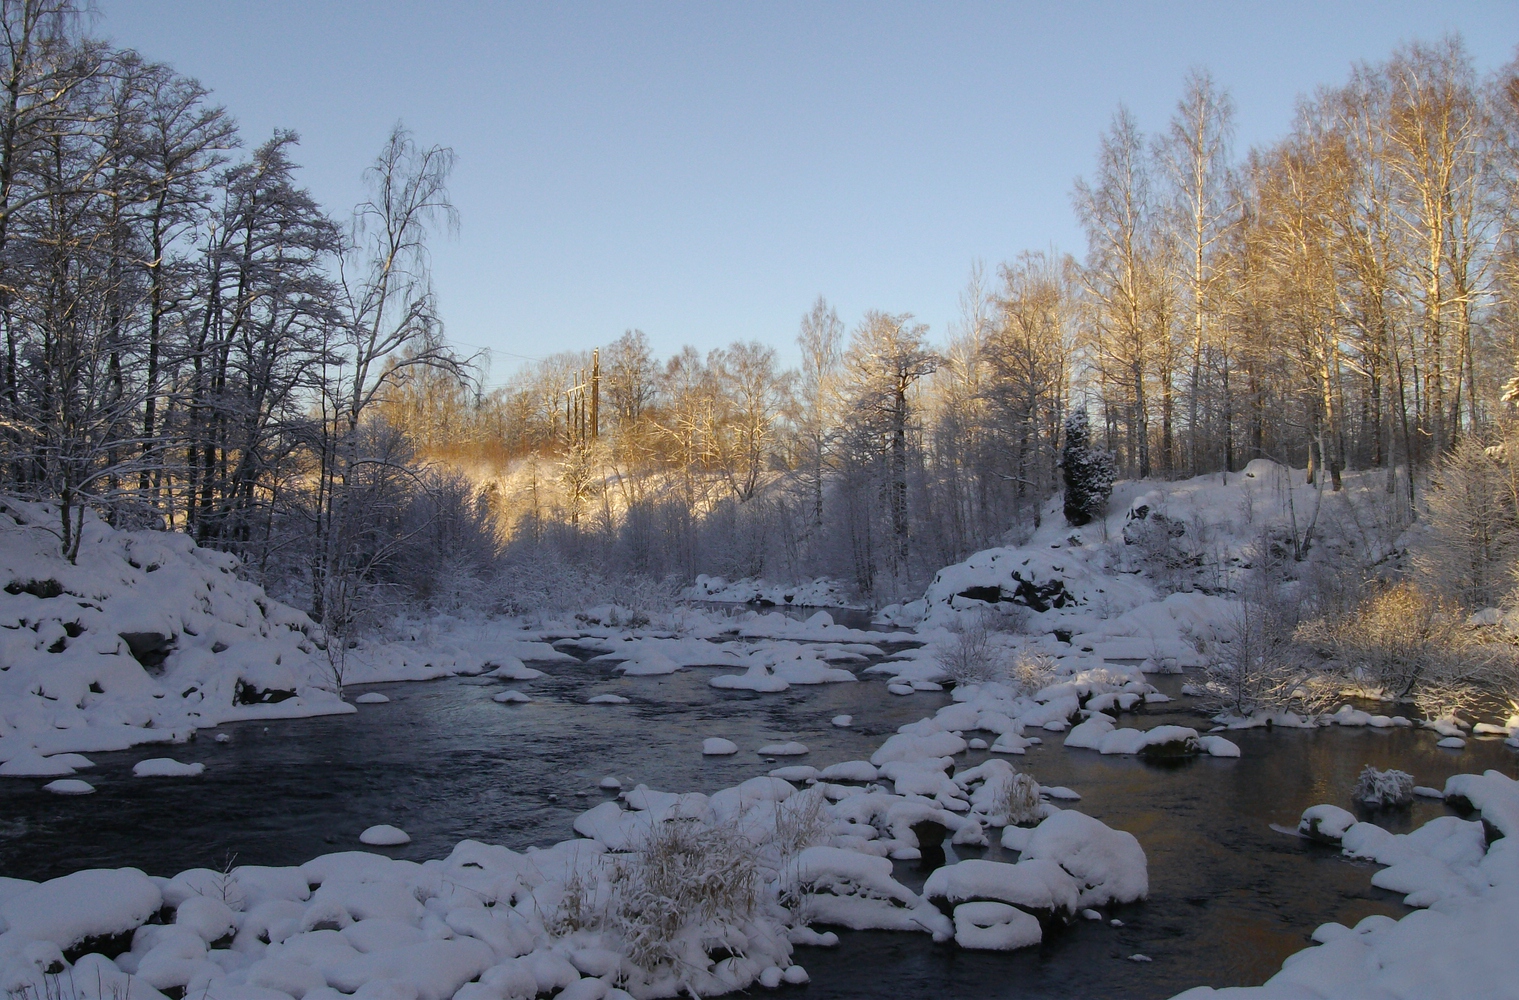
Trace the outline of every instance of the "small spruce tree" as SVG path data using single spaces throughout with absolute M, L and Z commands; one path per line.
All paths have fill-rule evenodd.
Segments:
M 1062 452 L 1061 465 L 1065 484 L 1064 511 L 1068 523 L 1073 526 L 1084 525 L 1103 514 L 1112 491 L 1115 474 L 1111 458 L 1108 453 L 1092 445 L 1088 417 L 1085 410 L 1071 411 L 1065 422 L 1065 442 Z

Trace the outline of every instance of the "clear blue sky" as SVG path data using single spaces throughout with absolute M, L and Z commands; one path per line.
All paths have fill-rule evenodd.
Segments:
M 1402 41 L 1459 31 L 1483 72 L 1508 62 L 1519 39 L 1519 3 L 1414 3 L 524 3 L 99 0 L 95 31 L 202 80 L 238 118 L 251 145 L 279 126 L 299 131 L 305 182 L 330 211 L 345 214 L 361 193 L 360 175 L 398 118 L 424 142 L 450 145 L 460 156 L 451 191 L 463 218 L 459 236 L 435 244 L 435 279 L 450 338 L 497 352 L 493 382 L 514 364 L 510 357 L 602 345 L 632 326 L 646 330 L 659 353 L 755 338 L 789 350 L 801 315 L 820 293 L 852 324 L 866 308 L 913 312 L 943 335 L 974 259 L 994 265 L 1028 248 L 1084 249 L 1069 203 L 1073 179 L 1091 169 L 1098 134 L 1122 101 L 1149 132 L 1165 126 L 1189 66 L 1207 66 L 1236 99 L 1240 149 L 1282 135 L 1300 93 L 1344 79 L 1353 62 L 1382 59 Z

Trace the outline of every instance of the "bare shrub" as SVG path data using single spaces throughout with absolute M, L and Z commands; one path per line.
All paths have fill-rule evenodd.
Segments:
M 820 844 L 825 840 L 830 821 L 825 810 L 826 798 L 821 788 L 812 787 L 777 802 L 773 843 L 778 851 L 781 864 L 805 848 Z
M 622 938 L 630 961 L 650 973 L 663 966 L 675 966 L 694 957 L 691 948 L 700 949 L 700 941 L 692 941 L 687 929 L 709 921 L 741 925 L 755 910 L 759 891 L 758 864 L 752 842 L 728 827 L 708 827 L 696 821 L 674 820 L 656 825 L 639 853 L 616 858 L 609 873 L 612 896 L 604 924 Z
M 990 619 L 998 613 L 982 609 L 960 613 L 947 627 L 952 637 L 947 647 L 941 654 L 941 663 L 950 679 L 959 684 L 980 683 L 997 679 L 1003 672 L 1002 652 L 996 642 Z
M 581 930 L 591 929 L 600 925 L 603 918 L 602 907 L 598 904 L 595 880 L 577 868 L 570 873 L 564 885 L 559 905 L 544 921 L 546 929 L 555 936 L 562 936 Z
M 1359 775 L 1351 797 L 1358 802 L 1374 808 L 1396 807 L 1409 805 L 1413 799 L 1414 777 L 1408 773 L 1393 769 L 1383 771 L 1367 765 Z
M 1291 711 L 1310 716 L 1326 708 L 1339 691 L 1338 679 L 1331 672 L 1305 664 L 1293 642 L 1292 622 L 1275 604 L 1244 600 L 1235 615 L 1225 656 L 1206 667 L 1202 708 L 1213 714 L 1247 717 L 1259 712 L 1273 713 Z
M 1381 588 L 1361 601 L 1350 613 L 1323 615 L 1299 627 L 1296 634 L 1299 641 L 1317 646 L 1339 661 L 1352 678 L 1394 700 L 1414 702 L 1427 716 L 1440 717 L 1472 707 L 1487 698 L 1511 695 L 1514 682 L 1514 659 L 1510 650 L 1481 642 L 1459 606 L 1411 583 L 1406 582 Z
M 1301 640 L 1300 630 L 1305 619 L 1315 615 L 1341 618 L 1362 590 L 1359 571 L 1335 571 L 1314 564 L 1284 562 L 1273 559 L 1255 566 L 1237 593 L 1239 604 L 1227 631 L 1229 641 L 1221 646 L 1219 659 L 1206 667 L 1202 707 L 1211 713 L 1239 717 L 1288 711 L 1309 716 L 1328 709 L 1342 688 L 1343 680 L 1328 652 L 1316 652 Z M 1289 568 L 1297 577 L 1286 578 Z

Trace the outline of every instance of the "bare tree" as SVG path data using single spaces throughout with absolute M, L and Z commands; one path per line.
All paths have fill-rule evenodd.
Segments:
M 927 326 L 914 322 L 911 314 L 895 315 L 869 311 L 852 336 L 845 360 L 852 377 L 851 402 L 867 427 L 884 440 L 887 463 L 885 488 L 893 545 L 893 562 L 899 571 L 906 569 L 910 548 L 910 522 L 908 514 L 907 452 L 909 423 L 912 416 L 911 391 L 919 379 L 936 371 L 942 360 L 926 343 Z

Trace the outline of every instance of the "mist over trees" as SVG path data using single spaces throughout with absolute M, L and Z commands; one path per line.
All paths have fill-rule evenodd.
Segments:
M 70 0 L 2 0 L 0 125 L 0 489 L 58 503 L 60 546 L 73 553 L 85 507 L 117 524 L 179 531 L 242 556 L 248 571 L 335 628 L 357 627 L 386 592 L 444 605 L 471 590 L 503 599 L 510 564 L 573 576 L 841 578 L 875 601 L 912 596 L 936 569 L 983 546 L 1024 538 L 1061 487 L 1067 426 L 1088 426 L 1087 452 L 1126 477 L 1229 473 L 1260 456 L 1301 468 L 1328 490 L 1350 469 L 1379 469 L 1406 520 L 1424 516 L 1427 489 L 1475 483 L 1509 522 L 1469 543 L 1482 553 L 1513 548 L 1506 440 L 1519 340 L 1519 78 L 1514 67 L 1481 79 L 1457 38 L 1411 44 L 1302 99 L 1292 130 L 1272 145 L 1236 150 L 1230 97 L 1205 71 L 1187 76 L 1171 119 L 1149 136 L 1123 107 L 1095 142 L 1095 169 L 1073 187 L 1073 209 L 1088 236 L 1084 257 L 1026 250 L 994 269 L 973 268 L 957 320 L 941 337 L 906 313 L 843 317 L 821 296 L 800 315 L 794 351 L 750 341 L 658 359 L 641 331 L 530 363 L 487 392 L 479 365 L 449 349 L 428 276 L 427 242 L 458 224 L 446 187 L 454 156 L 396 128 L 368 170 L 369 198 L 339 219 L 301 187 L 295 134 L 246 137 L 203 87 L 165 66 L 91 40 Z M 1502 589 L 1482 566 L 1452 584 L 1474 601 Z M 1462 531 L 1448 495 L 1433 504 L 1440 530 Z

